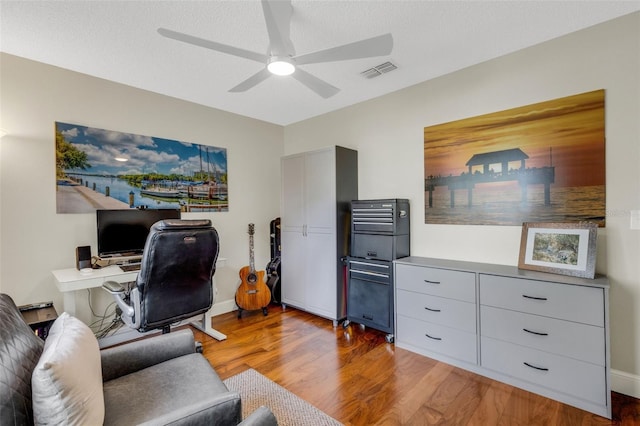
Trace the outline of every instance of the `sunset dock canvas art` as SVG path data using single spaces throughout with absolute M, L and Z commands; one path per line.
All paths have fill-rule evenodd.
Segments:
M 424 128 L 424 160 L 425 224 L 520 225 L 524 222 L 594 222 L 601 226 L 605 226 L 605 139 L 604 116 L 605 94 L 604 89 L 428 127 Z

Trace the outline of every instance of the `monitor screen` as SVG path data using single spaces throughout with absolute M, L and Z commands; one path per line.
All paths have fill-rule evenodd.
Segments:
M 180 209 L 150 209 L 102 210 L 98 209 L 96 213 L 97 221 L 97 233 L 98 257 L 134 256 L 142 254 L 146 240 L 152 225 L 158 221 L 166 219 L 180 219 Z

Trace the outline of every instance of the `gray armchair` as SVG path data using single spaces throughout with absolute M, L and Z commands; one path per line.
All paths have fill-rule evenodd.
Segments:
M 238 393 L 229 391 L 205 358 L 195 351 L 193 334 L 188 330 L 182 330 L 99 351 L 98 357 L 102 372 L 90 372 L 101 376 L 104 405 L 104 425 L 135 425 L 139 424 L 160 425 L 170 424 L 175 425 L 277 425 L 276 419 L 268 408 L 262 406 L 241 423 L 241 401 Z M 37 337 L 26 323 L 12 299 L 7 294 L 0 294 L 0 421 L 0 425 L 34 425 L 34 403 L 40 404 L 32 394 L 32 377 L 34 370 L 40 366 L 39 361 L 45 354 L 43 341 Z M 70 392 L 58 386 L 57 391 L 63 397 Z M 81 353 L 80 358 L 88 358 L 89 354 Z M 75 378 L 79 374 L 79 370 L 70 375 Z M 72 318 L 63 313 L 60 318 Z M 73 330 L 63 334 L 68 338 Z M 56 347 L 57 354 L 65 352 Z M 44 412 L 52 411 L 45 407 Z

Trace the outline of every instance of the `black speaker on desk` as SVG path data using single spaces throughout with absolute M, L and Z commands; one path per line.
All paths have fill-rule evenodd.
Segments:
M 91 250 L 90 246 L 80 246 L 76 248 L 76 266 L 78 270 L 87 268 L 91 268 Z

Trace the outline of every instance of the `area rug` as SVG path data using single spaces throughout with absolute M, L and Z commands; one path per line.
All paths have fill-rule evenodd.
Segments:
M 262 404 L 269 407 L 277 419 L 279 426 L 342 426 L 342 424 L 315 407 L 259 373 L 252 369 L 250 369 L 224 380 L 225 385 L 231 390 L 238 392 L 242 399 L 242 414 L 244 419 Z

